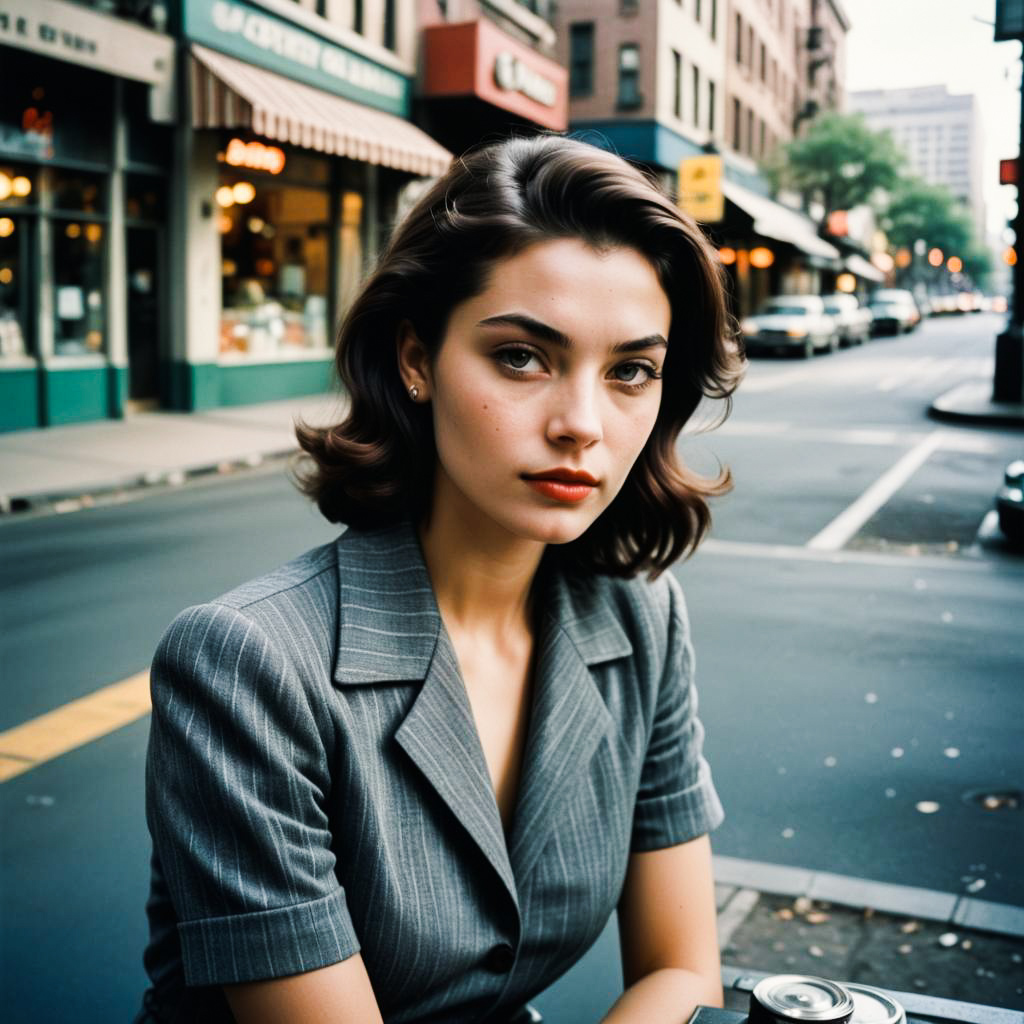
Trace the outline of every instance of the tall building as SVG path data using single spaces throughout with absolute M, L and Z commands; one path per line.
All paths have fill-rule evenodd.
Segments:
M 673 188 L 680 159 L 701 153 L 708 143 L 720 144 L 724 136 L 725 17 L 727 0 L 658 0 L 649 4 L 633 0 L 562 0 L 557 7 L 557 56 L 569 69 L 570 127 L 588 139 L 647 165 Z
M 792 139 L 806 100 L 806 50 L 808 19 L 807 0 L 729 0 L 727 24 L 726 125 L 725 141 L 731 152 L 746 159 L 743 163 L 751 171 L 780 143 Z
M 850 109 L 863 114 L 872 129 L 890 131 L 894 140 L 907 154 L 911 170 L 929 183 L 945 185 L 956 199 L 968 207 L 979 240 L 986 239 L 985 210 L 982 189 L 983 138 L 977 101 L 973 95 L 950 94 L 945 84 L 925 87 L 851 92 L 848 97 Z
M 339 322 L 411 185 L 447 169 L 452 154 L 410 121 L 417 49 L 416 0 L 178 0 L 174 4 L 5 0 L 0 22 L 0 342 L 0 430 L 120 417 L 139 408 L 204 409 L 326 390 L 331 379 L 333 326 Z

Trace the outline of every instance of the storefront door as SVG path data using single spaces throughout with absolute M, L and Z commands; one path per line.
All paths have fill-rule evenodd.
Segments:
M 129 398 L 134 402 L 157 403 L 159 395 L 159 372 L 162 334 L 164 329 L 161 298 L 163 276 L 161 272 L 160 245 L 160 231 L 157 227 L 140 226 L 127 228 L 127 261 L 128 281 L 127 300 L 129 379 Z

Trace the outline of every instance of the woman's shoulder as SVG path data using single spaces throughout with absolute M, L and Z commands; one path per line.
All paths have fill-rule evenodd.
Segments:
M 564 625 L 580 647 L 604 649 L 611 657 L 631 654 L 647 663 L 654 671 L 666 656 L 673 640 L 687 638 L 688 622 L 682 588 L 670 571 L 653 580 L 642 577 L 627 579 L 603 575 L 568 579 L 568 603 L 560 609 Z

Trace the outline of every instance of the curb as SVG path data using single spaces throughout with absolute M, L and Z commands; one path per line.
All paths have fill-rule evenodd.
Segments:
M 870 908 L 885 913 L 947 923 L 1016 938 L 1024 938 L 1024 907 L 977 899 L 970 896 L 804 869 L 715 855 L 713 859 L 714 878 L 718 885 L 784 896 L 804 897 L 854 908 Z M 719 911 L 721 915 L 729 910 L 729 904 L 738 897 L 738 893 Z M 757 902 L 748 900 L 748 913 Z
M 934 400 L 928 410 L 931 417 L 944 421 L 1016 427 L 1024 427 L 1024 403 L 1008 403 L 994 402 L 991 398 L 992 382 L 986 378 L 962 383 Z
M 105 503 L 106 499 L 116 498 L 133 492 L 164 487 L 176 487 L 197 479 L 256 469 L 268 463 L 286 459 L 299 449 L 294 447 L 264 452 L 254 452 L 241 458 L 226 459 L 173 468 L 148 471 L 89 486 L 11 495 L 0 493 L 0 523 L 34 512 L 40 513 L 65 514 Z

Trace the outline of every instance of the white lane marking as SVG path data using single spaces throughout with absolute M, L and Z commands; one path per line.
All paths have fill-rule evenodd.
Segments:
M 762 437 L 773 435 L 783 435 L 787 441 L 798 441 L 869 446 L 901 446 L 909 443 L 916 444 L 930 435 L 885 427 L 830 428 L 794 426 L 787 422 L 744 421 L 729 420 L 707 437 L 712 444 L 715 436 Z M 945 450 L 987 454 L 997 451 L 999 446 L 991 439 L 981 435 L 953 433 L 946 431 L 938 446 Z M 703 437 L 695 432 L 686 431 L 684 436 Z
M 916 572 L 920 570 L 979 571 L 1004 575 L 1008 573 L 1017 574 L 1024 578 L 1024 566 L 1010 565 L 965 557 L 969 553 L 962 549 L 957 557 L 908 555 L 867 551 L 827 551 L 811 550 L 804 546 L 721 540 L 711 538 L 702 542 L 694 558 L 703 555 L 770 560 L 812 562 L 835 565 L 863 565 L 905 569 Z
M 874 482 L 862 495 L 808 542 L 806 546 L 814 550 L 837 551 L 847 543 L 878 509 L 882 507 L 934 452 L 942 443 L 944 431 L 935 430 L 904 455 L 885 473 Z

